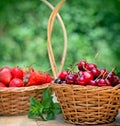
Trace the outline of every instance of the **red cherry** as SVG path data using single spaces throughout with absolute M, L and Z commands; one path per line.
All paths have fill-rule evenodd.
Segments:
M 115 74 L 114 72 L 110 72 L 108 73 L 106 78 L 110 80 L 112 82 L 113 79 Z
M 87 83 L 91 80 L 93 80 L 93 76 L 91 72 L 89 71 L 81 71 L 83 72 L 79 71 L 78 74 L 78 78 L 76 79 L 76 83 L 82 85 L 87 85 Z
M 120 83 L 120 77 L 118 83 L 119 85 Z
M 68 74 L 65 79 L 66 83 L 69 84 L 75 84 L 76 78 L 75 74 Z
M 97 77 L 101 74 L 100 70 L 96 69 L 98 68 L 93 68 L 91 71 L 91 72 L 95 79 Z
M 105 79 L 100 78 L 100 79 L 97 80 L 97 85 L 100 86 L 107 86 L 107 84 L 105 80 Z
M 56 78 L 54 81 L 54 83 L 62 84 L 63 82 L 60 78 Z M 64 83 L 66 83 L 65 80 Z
M 116 85 L 119 84 L 120 80 L 120 77 L 116 76 L 118 75 L 114 75 L 113 78 L 112 82 L 111 82 L 114 87 Z
M 103 78 L 105 79 L 107 77 L 108 71 L 106 69 L 102 69 L 100 70 L 101 74 L 100 72 L 101 78 Z
M 78 76 L 84 75 L 83 74 L 83 72 L 85 71 L 80 71 L 78 72 Z
M 86 65 L 87 64 L 85 60 L 83 60 L 79 62 L 78 65 L 78 69 L 81 70 L 86 70 L 84 69 Z
M 76 83 L 79 85 L 83 85 L 83 86 L 87 85 L 87 79 L 86 81 L 85 76 L 81 75 L 83 76 L 81 76 L 77 78 L 76 79 Z
M 97 68 L 97 66 L 96 65 L 92 63 L 88 63 L 88 65 L 87 63 L 85 67 L 87 71 L 88 69 L 90 72 L 93 68 Z
M 110 81 L 107 79 L 105 79 L 107 86 L 112 86 Z
M 107 74 L 111 76 L 116 75 L 115 72 L 110 72 Z
M 84 71 L 83 74 L 83 75 L 86 80 L 86 82 L 90 82 L 88 81 L 93 80 L 93 77 L 92 72 L 88 71 Z
M 63 71 L 59 74 L 58 78 L 59 78 L 63 81 L 65 81 L 66 76 L 68 75 L 68 71 Z
M 75 73 L 71 73 L 73 74 L 75 79 L 78 77 L 78 73 L 74 72 Z
M 94 80 L 90 80 L 88 83 L 88 85 L 95 86 L 97 86 L 97 82 Z

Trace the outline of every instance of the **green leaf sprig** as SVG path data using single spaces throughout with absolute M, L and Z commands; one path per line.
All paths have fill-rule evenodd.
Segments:
M 50 88 L 45 88 L 47 89 L 44 89 L 42 97 L 42 101 L 40 102 L 38 101 L 33 97 L 30 98 L 30 109 L 28 113 L 28 118 L 34 119 L 39 118 L 43 120 L 44 121 L 50 120 L 54 120 L 56 115 L 61 113 L 62 112 L 60 107 L 59 104 L 60 103 L 57 103 L 53 102 L 53 96 L 51 94 Z

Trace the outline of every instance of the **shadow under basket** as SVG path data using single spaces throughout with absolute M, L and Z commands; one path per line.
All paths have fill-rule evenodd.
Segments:
M 71 123 L 74 124 L 99 124 L 110 123 L 114 121 L 118 113 L 118 111 L 120 108 L 120 84 L 114 87 L 106 86 L 105 87 L 89 86 L 72 85 L 66 84 L 53 84 L 52 83 L 51 88 L 55 93 L 62 109 L 63 114 L 65 122 Z
M 42 84 L 44 85 L 32 86 L 28 87 L 24 87 L 16 88 L 17 87 L 11 88 L 13 87 L 9 88 L 0 88 L 0 115 L 24 115 L 28 113 L 30 104 L 30 97 L 32 96 L 39 101 L 41 101 L 42 97 L 43 90 L 48 87 L 49 84 Z

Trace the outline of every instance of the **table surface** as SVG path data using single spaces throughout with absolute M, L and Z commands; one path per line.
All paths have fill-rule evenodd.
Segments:
M 31 119 L 28 118 L 27 115 L 23 115 L 25 116 L 0 116 L 0 126 L 51 126 L 49 125 L 54 126 L 75 126 L 72 124 L 65 123 L 62 115 L 58 115 L 55 120 L 47 121 L 43 121 Z M 120 115 L 118 115 L 115 122 L 108 124 L 103 124 L 102 126 L 120 126 Z M 102 125 L 93 125 L 96 126 L 100 126 Z

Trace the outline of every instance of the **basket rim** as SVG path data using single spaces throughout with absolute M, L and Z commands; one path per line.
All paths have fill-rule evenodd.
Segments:
M 109 90 L 115 90 L 120 89 L 120 84 L 118 84 L 115 86 L 114 87 L 110 86 L 100 86 L 102 87 L 98 86 L 94 86 L 88 85 L 84 86 L 80 85 L 68 84 L 63 84 L 53 83 L 49 86 L 52 88 L 75 88 L 76 90 L 79 89 L 89 90 L 96 91 Z
M 1 87 L 0 86 L 0 91 L 1 93 L 6 92 L 4 93 L 9 92 L 22 92 L 34 90 L 38 90 L 46 88 L 50 85 L 50 83 L 46 83 L 46 84 L 37 85 L 24 87 L 3 87 L 5 88 Z

